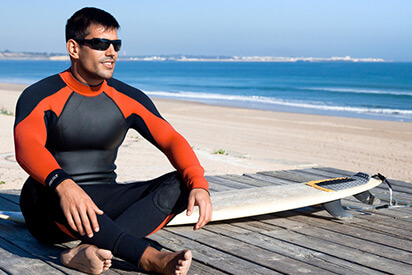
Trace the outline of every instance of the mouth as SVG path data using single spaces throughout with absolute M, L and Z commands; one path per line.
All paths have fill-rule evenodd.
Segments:
M 109 69 L 113 69 L 115 64 L 115 61 L 111 60 L 106 60 L 108 61 L 103 61 L 102 63 L 104 66 L 105 67 Z

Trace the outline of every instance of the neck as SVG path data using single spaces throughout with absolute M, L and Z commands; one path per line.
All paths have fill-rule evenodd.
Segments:
M 103 83 L 104 79 L 97 79 L 94 77 L 88 75 L 88 73 L 81 69 L 79 65 L 76 63 L 72 63 L 70 70 L 75 79 L 81 83 L 85 85 L 87 85 L 93 87 L 101 85 Z
M 85 96 L 96 96 L 102 93 L 107 87 L 107 82 L 105 81 L 102 82 L 101 85 L 93 86 L 86 84 L 83 83 L 78 80 L 71 71 L 71 69 L 70 69 L 60 73 L 60 76 L 67 85 L 75 92 Z

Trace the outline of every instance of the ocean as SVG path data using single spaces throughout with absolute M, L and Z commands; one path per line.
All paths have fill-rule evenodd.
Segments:
M 114 77 L 142 90 L 152 97 L 157 97 L 196 101 L 209 104 L 277 111 L 384 120 L 412 122 L 412 63 L 399 63 L 395 62 L 373 63 L 322 62 L 318 63 L 301 62 L 291 63 L 225 62 L 118 61 Z M 0 60 L 0 82 L 30 84 L 50 75 L 67 69 L 71 63 L 67 61 L 28 61 Z

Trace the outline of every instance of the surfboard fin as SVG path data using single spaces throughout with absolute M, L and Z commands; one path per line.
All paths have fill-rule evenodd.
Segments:
M 323 207 L 329 214 L 338 219 L 349 219 L 353 217 L 353 215 L 344 209 L 341 203 L 341 200 L 339 199 L 337 200 L 336 200 L 328 202 L 322 204 Z
M 368 190 L 361 193 L 354 195 L 355 198 L 364 203 L 370 205 L 378 205 L 381 201 L 373 195 L 372 195 Z

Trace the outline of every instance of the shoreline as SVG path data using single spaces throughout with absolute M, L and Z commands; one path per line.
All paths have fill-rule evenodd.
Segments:
M 335 110 L 306 108 L 293 106 L 287 106 L 279 105 L 273 109 L 274 107 L 270 105 L 270 103 L 261 102 L 258 104 L 255 102 L 241 103 L 228 101 L 224 99 L 219 100 L 215 99 L 201 98 L 174 97 L 165 95 L 158 95 L 159 92 L 147 91 L 143 91 L 153 100 L 166 100 L 187 102 L 190 104 L 202 104 L 210 106 L 219 106 L 229 108 L 233 108 L 262 111 L 266 111 L 280 113 L 310 115 L 332 117 L 360 119 L 375 121 L 383 121 L 407 123 L 412 123 L 412 118 L 406 118 L 386 116 L 383 114 L 380 115 L 376 114 L 360 113 L 348 111 L 339 111 Z M 0 89 L 7 90 L 15 90 L 18 92 L 24 90 L 24 88 L 29 86 L 32 84 L 22 84 L 2 82 L 0 80 Z M 2 107 L 0 106 L 0 111 Z
M 339 117 L 320 115 L 280 112 L 211 105 L 202 103 L 170 99 L 152 98 L 164 118 L 190 142 L 205 170 L 205 175 L 254 173 L 259 171 L 284 170 L 309 167 L 326 166 L 358 172 L 362 171 L 370 174 L 381 173 L 389 178 L 412 182 L 412 123 L 392 121 Z M 173 170 L 165 156 L 134 131 L 129 131 L 124 143 L 120 149 L 117 164 L 118 181 L 142 180 L 154 177 Z M 0 124 L 4 131 L 0 132 L 0 180 L 6 183 L 0 185 L 0 189 L 20 189 L 27 176 L 14 160 L 13 130 L 14 116 L 1 113 Z M 0 94 L 2 98 L 0 108 L 14 113 L 15 104 L 20 93 L 27 85 L 0 83 Z

